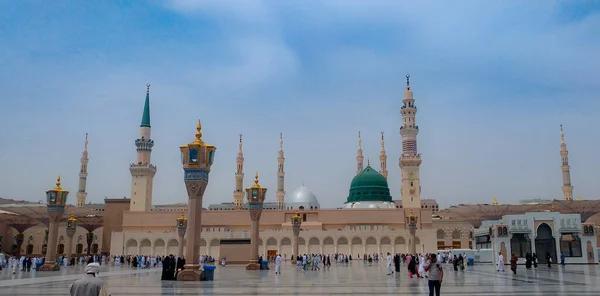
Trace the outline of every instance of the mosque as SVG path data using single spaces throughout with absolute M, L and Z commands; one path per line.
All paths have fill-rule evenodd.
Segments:
M 355 256 L 367 253 L 408 252 L 410 241 L 407 219 L 411 214 L 417 217 L 418 224 L 414 241 L 417 252 L 432 252 L 438 249 L 437 235 L 439 228 L 450 235 L 444 237 L 443 244 L 457 248 L 471 248 L 472 225 L 458 221 L 436 221 L 433 216 L 439 209 L 435 200 L 421 200 L 421 189 L 419 175 L 421 157 L 417 149 L 417 136 L 419 129 L 415 120 L 417 110 L 408 78 L 403 103 L 400 109 L 404 124 L 400 129 L 403 143 L 403 149 L 399 163 L 402 170 L 402 199 L 393 201 L 387 182 L 387 158 L 383 133 L 381 137 L 381 143 L 379 172 L 368 161 L 365 168 L 360 133 L 358 135 L 357 166 L 356 175 L 351 181 L 347 199 L 344 205 L 337 209 L 325 209 L 321 207 L 316 194 L 304 184 L 288 195 L 285 190 L 285 180 L 283 138 L 281 133 L 279 146 L 276 197 L 275 202 L 265 203 L 260 223 L 259 253 L 264 255 L 275 253 L 291 255 L 293 237 L 290 219 L 297 209 L 302 216 L 302 225 L 299 241 L 300 253 L 343 253 Z M 147 93 L 142 122 L 140 139 L 136 140 L 138 155 L 137 163 L 131 165 L 133 184 L 129 204 L 123 199 L 106 199 L 106 215 L 117 215 L 109 212 L 109 208 L 121 212 L 123 222 L 110 232 L 110 254 L 151 254 L 162 255 L 176 252 L 179 242 L 174 222 L 188 207 L 184 204 L 172 206 L 152 206 L 152 183 L 156 168 L 148 162 L 153 142 L 150 138 L 149 97 Z M 203 227 L 199 253 L 219 257 L 219 245 L 222 238 L 249 238 L 251 229 L 243 183 L 244 169 L 243 142 L 240 134 L 233 202 L 209 205 L 202 215 Z
M 600 200 L 573 200 L 568 154 L 561 125 L 561 165 L 563 181 L 562 191 L 564 200 L 544 201 L 507 205 L 498 203 L 495 198 L 492 204 L 460 205 L 440 210 L 436 200 L 421 199 L 420 166 L 422 159 L 417 148 L 417 136 L 420 131 L 415 119 L 417 111 L 408 76 L 400 111 L 403 121 L 400 131 L 403 143 L 398 166 L 401 171 L 401 199 L 392 199 L 388 185 L 387 156 L 382 132 L 378 171 L 368 161 L 365 168 L 360 132 L 358 136 L 356 176 L 351 180 L 347 200 L 338 208 L 331 209 L 321 208 L 317 195 L 304 184 L 286 195 L 285 182 L 283 135 L 280 134 L 276 196 L 275 202 L 265 202 L 260 222 L 259 254 L 265 255 L 275 253 L 291 256 L 293 236 L 290 218 L 297 210 L 302 217 L 299 245 L 299 253 L 342 253 L 354 256 L 375 253 L 407 253 L 412 242 L 407 223 L 408 216 L 416 217 L 417 222 L 414 243 L 416 252 L 433 252 L 440 249 L 462 249 L 473 248 L 475 227 L 480 227 L 483 221 L 500 219 L 503 215 L 547 211 L 551 208 L 565 214 L 576 213 L 581 215 L 581 222 L 587 221 L 586 227 L 596 227 L 593 222 L 600 222 Z M 158 255 L 177 254 L 180 242 L 177 231 L 176 219 L 187 215 L 187 203 L 154 205 L 152 201 L 153 183 L 157 167 L 149 162 L 154 142 L 151 137 L 150 106 L 150 90 L 147 86 L 139 137 L 136 141 L 137 159 L 130 166 L 132 181 L 130 198 L 107 198 L 103 204 L 90 204 L 85 202 L 88 158 L 87 140 L 82 154 L 76 205 L 65 210 L 80 221 L 71 246 L 75 253 L 138 254 Z M 243 180 L 244 174 L 243 140 L 240 134 L 233 202 L 207 205 L 202 214 L 202 228 L 199 254 L 219 257 L 221 240 L 231 238 L 250 238 L 251 222 L 245 197 Z M 0 244 L 3 249 L 23 254 L 43 254 L 47 237 L 43 236 L 46 228 L 45 205 L 0 199 Z M 66 229 L 59 226 L 58 253 L 64 254 Z M 584 232 L 579 224 L 572 231 Z

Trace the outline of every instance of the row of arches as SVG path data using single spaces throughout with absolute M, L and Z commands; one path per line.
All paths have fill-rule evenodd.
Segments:
M 398 236 L 393 239 L 387 236 L 382 237 L 378 239 L 372 236 L 366 238 L 356 237 L 349 239 L 343 236 L 335 239 L 332 237 L 311 237 L 307 238 L 301 237 L 298 238 L 299 252 L 304 253 L 347 253 L 345 254 L 366 253 L 407 252 L 408 242 L 404 237 Z M 171 254 L 177 254 L 179 244 L 179 240 L 175 238 L 165 239 L 159 238 L 152 241 L 148 238 L 144 238 L 139 241 L 131 237 L 126 243 L 123 250 L 125 255 L 136 255 L 138 254 L 160 256 Z M 277 237 L 270 237 L 265 240 L 259 237 L 259 253 L 266 254 L 268 250 L 275 250 L 280 253 L 292 255 L 293 238 L 289 237 L 275 238 Z M 199 254 L 218 257 L 220 244 L 220 238 L 214 238 L 207 240 L 201 237 Z M 414 243 L 418 246 L 422 243 L 417 236 Z M 184 240 L 184 246 L 187 244 Z

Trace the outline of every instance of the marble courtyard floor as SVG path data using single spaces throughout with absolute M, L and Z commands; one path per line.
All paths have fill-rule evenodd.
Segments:
M 420 295 L 428 295 L 427 283 L 425 279 L 409 278 L 404 266 L 399 274 L 387 276 L 384 264 L 365 265 L 361 262 L 345 265 L 336 265 L 320 271 L 302 271 L 288 262 L 282 266 L 282 275 L 276 277 L 273 269 L 266 271 L 246 271 L 240 266 L 218 267 L 215 273 L 215 282 L 160 282 L 160 269 L 137 269 L 110 267 L 103 267 L 100 276 L 106 280 L 113 296 L 126 295 L 315 295 L 395 295 L 399 294 Z M 454 272 L 451 266 L 445 265 L 445 275 L 442 287 L 442 295 L 549 295 L 600 295 L 600 266 L 576 265 L 554 266 L 550 269 L 543 267 L 528 271 L 519 265 L 518 275 L 496 272 L 493 265 L 481 265 L 470 267 L 464 272 Z M 57 272 L 18 272 L 14 274 L 5 268 L 0 274 L 0 295 L 68 295 L 68 286 L 76 279 L 82 276 L 83 266 L 67 268 Z

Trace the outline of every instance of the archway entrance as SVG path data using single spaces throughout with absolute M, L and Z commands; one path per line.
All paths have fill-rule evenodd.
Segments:
M 552 235 L 552 230 L 548 224 L 543 223 L 539 225 L 537 231 L 537 235 L 535 240 L 535 244 L 536 254 L 538 259 L 540 263 L 547 263 L 546 256 L 549 252 L 553 262 L 556 262 L 556 248 L 555 239 Z

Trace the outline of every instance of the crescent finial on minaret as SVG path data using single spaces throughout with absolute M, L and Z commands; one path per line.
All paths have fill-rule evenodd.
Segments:
M 283 148 L 283 143 L 282 132 L 280 132 L 280 150 L 284 149 Z
M 407 90 L 410 90 L 410 79 L 409 81 L 410 77 L 410 74 L 406 74 L 406 82 Z
M 87 151 L 88 149 L 88 133 L 86 133 L 85 138 L 84 147 L 84 151 Z
M 146 83 L 147 89 L 147 94 L 149 94 L 150 83 Z
M 241 145 L 242 142 L 242 133 L 240 133 L 239 136 L 239 141 Z

